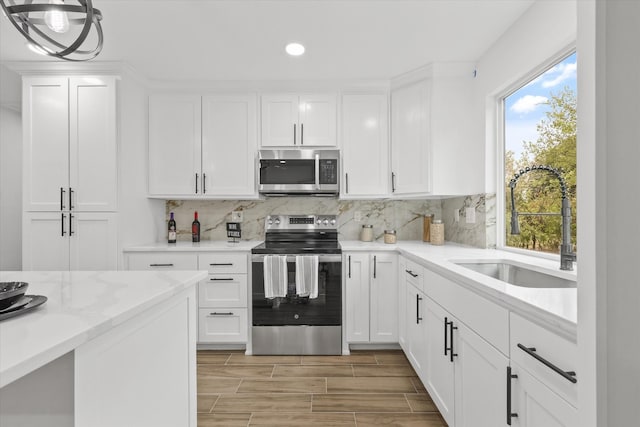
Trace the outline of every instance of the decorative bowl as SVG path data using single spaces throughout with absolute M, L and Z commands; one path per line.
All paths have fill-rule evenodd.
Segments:
M 19 299 L 25 294 L 28 287 L 28 282 L 0 282 L 0 311 L 10 306 Z

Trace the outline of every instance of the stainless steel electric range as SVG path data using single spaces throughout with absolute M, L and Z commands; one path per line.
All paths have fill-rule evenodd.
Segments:
M 265 221 L 265 242 L 252 250 L 252 342 L 253 354 L 326 355 L 342 354 L 342 264 L 341 250 L 338 240 L 337 219 L 336 215 L 269 215 Z M 286 257 L 287 283 L 285 297 L 265 298 L 265 257 L 275 255 Z M 296 256 L 308 256 L 317 257 L 317 297 L 299 296 L 296 292 Z

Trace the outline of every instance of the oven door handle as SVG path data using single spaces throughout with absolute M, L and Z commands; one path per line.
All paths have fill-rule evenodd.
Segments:
M 343 257 L 339 254 L 317 254 L 319 263 L 341 262 Z M 252 254 L 252 262 L 262 262 L 265 256 L 267 256 L 270 254 Z M 308 256 L 316 254 L 286 254 L 287 262 L 295 262 L 296 257 L 297 255 L 304 256 Z

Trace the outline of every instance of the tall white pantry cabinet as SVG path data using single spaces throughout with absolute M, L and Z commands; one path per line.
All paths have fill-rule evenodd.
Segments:
M 56 76 L 25 76 L 23 83 L 23 270 L 115 270 L 117 266 L 117 149 L 116 126 L 116 81 L 114 76 L 84 76 L 78 77 Z

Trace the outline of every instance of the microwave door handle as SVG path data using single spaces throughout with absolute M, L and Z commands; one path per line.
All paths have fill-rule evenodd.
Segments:
M 321 189 L 320 188 L 320 156 L 319 154 L 315 154 L 315 185 L 317 190 Z

